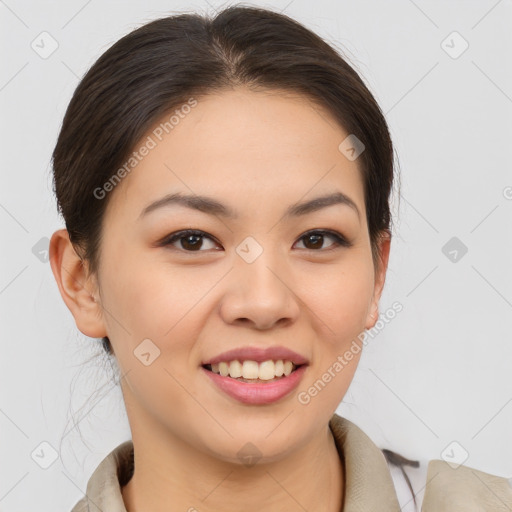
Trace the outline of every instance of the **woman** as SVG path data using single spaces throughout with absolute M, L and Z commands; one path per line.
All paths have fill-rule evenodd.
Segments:
M 79 84 L 67 110 L 53 156 L 55 193 L 67 227 L 53 234 L 50 249 L 51 264 L 59 289 L 82 334 L 102 340 L 104 348 L 117 364 L 132 437 L 109 454 L 90 478 L 86 495 L 72 511 L 256 511 L 263 510 L 380 511 L 417 510 L 434 511 L 461 509 L 496 510 L 512 503 L 512 491 L 505 480 L 463 467 L 453 470 L 443 461 L 431 461 L 423 483 L 404 498 L 389 468 L 416 464 L 377 447 L 357 426 L 334 413 L 351 382 L 361 354 L 365 331 L 376 325 L 391 243 L 389 198 L 393 182 L 393 148 L 383 113 L 356 72 L 327 43 L 288 17 L 263 9 L 231 6 L 210 20 L 196 15 L 180 15 L 154 21 L 125 36 L 101 56 Z M 477 489 L 473 480 L 476 473 L 486 485 Z

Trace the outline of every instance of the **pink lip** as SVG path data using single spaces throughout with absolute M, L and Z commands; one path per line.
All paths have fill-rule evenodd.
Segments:
M 308 365 L 303 365 L 296 369 L 289 375 L 272 382 L 266 383 L 246 383 L 229 377 L 225 377 L 204 368 L 200 369 L 208 375 L 208 376 L 218 388 L 230 396 L 243 403 L 255 405 L 260 404 L 269 404 L 279 400 L 287 395 L 297 387 L 300 382 Z
M 252 360 L 258 362 L 262 362 L 268 360 L 289 360 L 297 366 L 305 364 L 308 364 L 308 360 L 299 354 L 285 347 L 279 346 L 275 346 L 273 347 L 264 348 L 258 347 L 245 347 L 231 350 L 222 353 L 202 363 L 202 365 L 219 363 L 222 362 L 229 362 L 234 360 L 238 360 L 241 362 L 247 360 Z

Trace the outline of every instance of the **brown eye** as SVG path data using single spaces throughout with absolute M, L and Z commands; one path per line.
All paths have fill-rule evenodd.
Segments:
M 306 248 L 311 249 L 317 249 L 322 248 L 322 247 L 324 240 L 324 235 L 322 234 L 318 234 L 315 233 L 307 235 L 303 238 Z
M 314 250 L 317 251 L 322 248 L 323 245 L 326 238 L 329 239 L 334 240 L 334 243 L 332 243 L 326 248 L 323 250 L 329 250 L 334 249 L 341 246 L 346 247 L 350 247 L 351 245 L 342 235 L 336 232 L 323 230 L 322 231 L 316 230 L 317 231 L 312 231 L 301 236 L 298 240 L 302 241 L 306 249 Z
M 199 235 L 191 234 L 193 235 L 185 235 L 187 236 L 180 238 L 182 247 L 183 248 L 187 250 L 199 250 L 203 244 L 203 240 L 201 236 Z
M 164 240 L 161 245 L 166 246 L 170 246 L 174 245 L 176 249 L 188 252 L 203 252 L 209 249 L 215 248 L 216 244 L 212 237 L 201 231 L 191 230 L 186 230 L 174 233 Z M 205 240 L 209 240 L 214 247 L 208 247 L 208 243 L 205 248 Z

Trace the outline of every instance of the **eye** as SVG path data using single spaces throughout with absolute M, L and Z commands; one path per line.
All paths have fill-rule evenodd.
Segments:
M 349 247 L 352 245 L 344 236 L 337 232 L 328 230 L 313 230 L 302 235 L 299 239 L 299 241 L 304 241 L 303 244 L 306 245 L 305 249 L 309 249 L 317 251 L 321 248 L 326 238 L 329 238 L 335 242 L 327 247 L 329 248 L 323 250 L 332 250 L 338 247 Z
M 176 249 L 188 252 L 203 252 L 209 249 L 219 250 L 220 245 L 210 236 L 204 232 L 199 230 L 184 230 L 173 233 L 166 238 L 158 245 L 167 246 L 175 246 Z M 302 235 L 298 240 L 304 244 L 304 249 L 319 252 L 319 250 L 327 251 L 336 249 L 338 247 L 350 247 L 352 244 L 342 235 L 336 231 L 324 230 L 313 230 Z M 329 238 L 334 241 L 326 248 L 322 248 L 326 238 Z M 205 245 L 205 239 L 211 243 Z
M 179 244 L 176 248 L 178 249 L 182 249 L 188 252 L 201 252 L 205 250 L 214 248 L 216 247 L 204 247 L 204 240 L 206 239 L 212 241 L 214 246 L 216 243 L 212 237 L 201 231 L 195 230 L 185 230 L 174 233 L 162 241 L 161 245 L 165 246 Z

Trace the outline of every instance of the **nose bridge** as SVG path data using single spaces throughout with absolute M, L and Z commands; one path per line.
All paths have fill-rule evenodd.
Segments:
M 285 267 L 286 263 L 280 260 L 276 250 L 273 250 L 268 244 L 264 247 L 254 240 L 246 240 L 237 247 L 237 260 L 235 264 L 236 275 L 238 275 L 240 280 L 240 285 L 245 295 L 252 295 L 260 300 L 265 301 L 267 300 L 276 301 L 283 298 L 287 289 L 283 282 L 285 279 Z
M 260 328 L 267 328 L 284 318 L 290 319 L 298 315 L 298 306 L 294 295 L 287 282 L 289 274 L 286 269 L 286 261 L 281 258 L 278 251 L 262 246 L 253 239 L 245 240 L 236 249 L 234 268 L 230 275 L 234 281 L 224 302 L 222 310 L 226 321 L 232 322 L 238 319 L 243 319 L 251 321 Z

